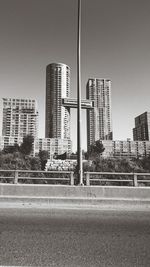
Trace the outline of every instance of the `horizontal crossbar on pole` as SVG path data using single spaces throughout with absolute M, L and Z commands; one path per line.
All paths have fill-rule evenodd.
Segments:
M 73 108 L 77 108 L 77 99 L 67 98 L 63 98 L 62 101 L 62 105 L 66 107 Z M 93 109 L 94 107 L 94 101 L 86 99 L 87 100 L 81 100 L 81 108 L 84 109 Z

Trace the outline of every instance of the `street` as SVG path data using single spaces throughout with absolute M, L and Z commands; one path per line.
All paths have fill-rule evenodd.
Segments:
M 94 266 L 107 267 L 150 267 L 150 255 L 149 251 L 150 245 L 150 213 L 139 211 L 118 211 L 63 209 L 21 209 L 0 209 L 0 266 L 43 266 L 72 267 L 83 266 L 90 267 Z

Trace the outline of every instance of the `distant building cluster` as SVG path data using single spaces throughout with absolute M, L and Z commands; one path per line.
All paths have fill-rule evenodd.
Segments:
M 70 108 L 77 108 L 77 99 L 70 98 L 70 68 L 66 64 L 58 63 L 52 63 L 47 66 L 46 71 L 46 91 L 45 134 L 45 138 L 38 138 L 38 110 L 36 100 L 27 99 L 3 98 L 3 110 L 2 131 L 2 135 L 0 138 L 0 148 L 1 150 L 7 146 L 11 146 L 15 144 L 21 144 L 25 135 L 31 135 L 34 137 L 33 152 L 34 157 L 42 150 L 48 151 L 49 159 L 52 160 L 55 155 L 60 155 L 65 153 L 70 154 L 72 153 L 72 145 L 70 129 L 71 115 Z M 91 144 L 98 140 L 101 140 L 105 148 L 103 155 L 105 157 L 137 157 L 150 155 L 150 112 L 146 112 L 135 118 L 135 126 L 133 130 L 133 141 L 129 140 L 125 141 L 114 141 L 113 138 L 112 119 L 111 98 L 111 82 L 109 79 L 91 78 L 87 81 L 86 90 L 86 99 L 81 100 L 81 107 L 86 109 L 87 114 L 87 150 Z
M 132 140 L 123 141 L 117 140 L 113 141 L 103 140 L 102 143 L 105 148 L 104 152 L 103 153 L 103 157 L 108 158 L 114 157 L 119 158 L 138 158 L 148 156 L 150 155 L 150 142 L 148 141 L 130 141 Z
M 44 151 L 48 151 L 48 155 L 49 159 L 52 159 L 54 155 L 60 155 L 65 153 L 66 151 L 69 154 L 71 154 L 72 150 L 72 143 L 70 139 L 51 138 L 37 138 L 39 139 L 35 139 L 34 144 L 34 154 L 35 156 L 38 155 L 39 151 L 46 150 Z

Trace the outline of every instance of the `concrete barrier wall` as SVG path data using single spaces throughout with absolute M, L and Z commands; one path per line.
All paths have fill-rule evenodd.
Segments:
M 6 197 L 4 196 L 11 197 L 45 197 L 72 198 L 91 198 L 95 199 L 104 198 L 123 199 L 127 199 L 150 200 L 150 187 L 129 187 L 103 186 L 64 186 L 54 185 L 56 186 L 50 185 L 35 185 L 7 184 L 0 184 L 0 197 Z

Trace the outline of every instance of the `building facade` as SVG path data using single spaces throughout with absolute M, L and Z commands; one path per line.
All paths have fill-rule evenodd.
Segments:
M 133 128 L 133 138 L 136 142 L 136 140 L 142 141 L 147 140 L 145 141 L 150 141 L 150 112 L 146 112 L 140 115 L 135 118 L 135 128 Z
M 53 157 L 56 153 L 56 155 L 60 155 L 66 152 L 66 153 L 70 154 L 72 151 L 72 144 L 70 140 L 66 139 L 65 140 L 52 138 L 35 138 L 33 144 L 33 148 L 31 154 L 31 156 L 37 156 L 41 150 L 44 150 L 48 151 L 48 157 L 49 159 L 53 159 Z M 23 141 L 23 137 L 2 136 L 1 136 L 0 139 L 0 150 L 2 150 L 7 147 L 9 146 L 13 146 L 16 144 L 21 145 Z
M 27 135 L 32 135 L 33 137 L 37 137 L 38 133 L 38 117 L 37 104 L 35 100 L 27 99 L 19 99 L 3 98 L 3 115 L 2 130 L 2 134 L 3 136 L 12 137 L 17 137 L 15 138 L 23 137 Z
M 87 83 L 86 91 L 87 95 L 87 99 L 94 101 L 94 108 L 90 110 L 87 110 L 87 149 L 93 143 L 97 140 L 112 140 L 113 136 L 112 129 L 111 106 L 111 81 L 106 79 L 89 79 Z
M 23 141 L 23 137 L 19 137 L 5 136 L 0 136 L 0 150 L 2 150 L 7 147 L 9 146 L 13 146 L 17 144 L 20 146 Z
M 48 158 L 51 159 L 52 159 L 55 154 L 58 155 L 60 155 L 66 152 L 66 153 L 70 154 L 72 150 L 72 144 L 70 139 L 51 138 L 50 138 L 37 138 L 39 139 L 35 139 L 34 144 L 34 154 L 35 156 L 38 155 L 39 152 L 43 150 L 48 151 Z
M 113 157 L 124 158 L 134 158 L 145 157 L 150 155 L 150 141 L 131 141 L 130 139 L 126 141 L 114 140 L 116 141 L 103 140 L 101 141 L 105 149 L 102 155 L 104 158 L 110 157 L 109 158 Z
M 52 63 L 47 66 L 46 71 L 46 113 L 45 134 L 46 138 L 51 138 L 70 139 L 70 108 L 68 107 L 63 106 L 62 101 L 63 98 L 69 98 L 70 96 L 70 69 L 67 65 L 59 63 Z

